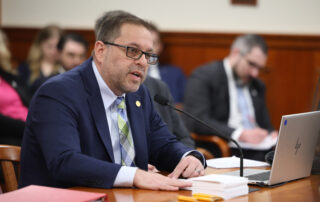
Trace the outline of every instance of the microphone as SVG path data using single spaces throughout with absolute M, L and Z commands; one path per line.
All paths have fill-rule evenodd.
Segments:
M 217 129 L 211 126 L 193 115 L 187 112 L 177 108 L 173 105 L 169 103 L 169 100 L 165 97 L 157 94 L 154 96 L 154 100 L 161 105 L 168 106 L 175 110 L 180 112 L 186 115 L 192 119 L 198 122 L 214 131 L 215 131 L 216 135 L 229 141 L 233 142 L 237 147 L 239 151 L 240 155 L 240 176 L 243 177 L 243 153 L 242 149 L 238 143 L 238 142 L 228 136 L 225 135 Z

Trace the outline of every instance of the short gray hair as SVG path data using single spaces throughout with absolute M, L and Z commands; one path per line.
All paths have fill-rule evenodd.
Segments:
M 145 21 L 134 15 L 124 11 L 118 10 L 114 10 L 116 11 L 111 11 L 104 13 L 101 17 L 97 19 L 95 26 L 95 33 L 96 41 L 109 41 L 111 42 L 120 35 L 120 29 L 122 25 L 126 23 L 131 24 L 140 25 L 146 27 L 148 30 L 148 23 Z
M 263 52 L 266 56 L 268 53 L 268 49 L 267 45 L 265 41 L 261 36 L 253 34 L 248 34 L 246 35 L 242 35 L 237 37 L 232 44 L 231 49 L 232 50 L 237 49 L 241 52 L 240 53 L 244 55 L 249 53 L 254 47 L 259 47 Z

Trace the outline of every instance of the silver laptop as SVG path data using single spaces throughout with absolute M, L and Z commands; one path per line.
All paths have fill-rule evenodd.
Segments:
M 318 138 L 320 135 L 320 111 L 316 111 L 314 112 L 302 113 L 282 116 L 281 124 L 272 166 L 270 171 L 255 169 L 244 169 L 244 177 L 249 178 L 249 184 L 268 185 L 273 185 L 293 180 L 310 176 L 314 156 Z M 225 173 L 232 175 L 239 175 L 239 171 L 235 172 Z

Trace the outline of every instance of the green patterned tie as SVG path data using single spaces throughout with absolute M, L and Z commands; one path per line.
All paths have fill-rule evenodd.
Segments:
M 125 102 L 124 97 L 118 97 L 116 101 L 117 109 L 117 121 L 118 125 L 120 142 L 121 158 L 121 164 L 125 166 L 135 166 L 134 161 L 135 153 L 134 149 L 132 136 L 130 131 L 128 121 L 124 109 L 125 111 Z

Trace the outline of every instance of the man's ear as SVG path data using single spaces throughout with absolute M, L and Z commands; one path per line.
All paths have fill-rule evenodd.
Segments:
M 240 50 L 238 49 L 232 49 L 230 53 L 231 56 L 235 57 L 239 57 L 240 55 Z
M 231 67 L 233 67 L 237 64 L 238 64 L 242 57 L 239 49 L 232 49 L 230 52 L 229 56 L 228 57 Z
M 103 42 L 101 41 L 96 41 L 95 43 L 94 50 L 94 54 L 96 59 L 98 63 L 102 63 L 104 57 L 104 53 L 106 50 L 106 48 Z
M 230 53 L 230 59 L 231 57 L 234 62 L 235 60 L 235 63 L 239 63 L 238 62 L 243 56 L 242 57 L 241 53 L 239 49 L 232 49 Z

